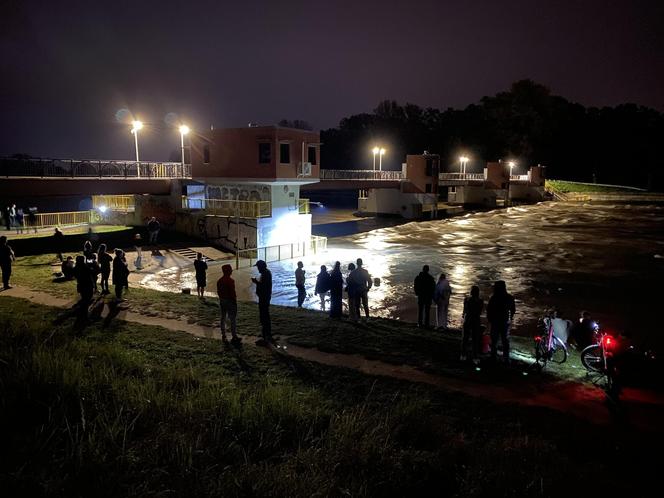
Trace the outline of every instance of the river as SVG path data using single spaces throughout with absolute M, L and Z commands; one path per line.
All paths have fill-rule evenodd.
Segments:
M 588 310 L 606 329 L 631 333 L 635 341 L 660 349 L 664 344 L 659 327 L 660 306 L 664 306 L 664 206 L 612 205 L 546 202 L 538 204 L 468 214 L 446 220 L 415 222 L 329 240 L 328 252 L 303 258 L 307 272 L 307 308 L 320 309 L 320 301 L 312 293 L 320 264 L 330 267 L 336 260 L 341 261 L 344 273 L 349 262 L 361 257 L 372 276 L 380 278 L 380 284 L 369 292 L 371 312 L 376 315 L 415 323 L 417 313 L 416 302 L 412 292 L 412 281 L 424 264 L 430 265 L 432 274 L 447 273 L 453 288 L 450 313 L 451 325 L 459 327 L 464 296 L 474 284 L 480 286 L 482 298 L 488 300 L 493 282 L 502 278 L 516 299 L 517 311 L 513 331 L 517 334 L 531 334 L 538 317 L 549 307 L 554 306 L 561 310 L 565 318 L 576 319 L 580 310 Z M 296 260 L 269 263 L 274 279 L 273 304 L 296 306 L 294 274 Z M 146 286 L 170 290 L 194 283 L 193 272 L 166 272 L 144 280 Z M 253 299 L 249 275 L 256 269 L 234 271 L 240 299 Z M 220 274 L 220 266 L 211 266 L 208 280 L 212 285 Z

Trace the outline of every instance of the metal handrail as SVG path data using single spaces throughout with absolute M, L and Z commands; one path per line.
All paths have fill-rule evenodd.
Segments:
M 272 216 L 270 201 L 256 201 L 212 199 L 182 196 L 182 209 L 193 210 L 201 210 L 214 215 L 220 216 L 250 218 L 263 218 Z
M 98 209 L 108 209 L 112 211 L 120 211 L 129 212 L 135 210 L 135 195 L 93 195 L 92 198 L 93 208 Z
M 301 198 L 299 199 L 298 200 L 298 208 L 299 214 L 309 214 L 310 212 L 310 203 L 309 199 Z
M 327 237 L 315 236 L 311 236 L 310 240 L 301 241 L 278 245 L 249 249 L 239 250 L 236 254 L 236 269 L 250 267 L 254 265 L 257 260 L 264 260 L 266 263 L 302 257 L 308 254 L 314 254 L 327 249 Z
M 439 180 L 453 180 L 464 181 L 468 180 L 473 181 L 484 181 L 486 176 L 482 173 L 439 173 Z
M 62 212 L 40 213 L 35 213 L 34 220 L 31 220 L 29 214 L 25 213 L 22 227 L 14 226 L 11 228 L 20 229 L 33 229 L 53 227 L 75 226 L 86 225 L 94 223 L 95 213 L 92 211 L 77 211 L 75 212 Z
M 191 178 L 191 165 L 174 162 L 145 162 L 106 160 L 86 160 L 31 158 L 0 158 L 0 176 L 11 177 L 60 178 L 99 178 L 148 179 Z
M 384 171 L 362 170 L 342 170 L 320 169 L 320 180 L 327 180 L 341 179 L 348 180 L 372 180 L 391 181 L 404 179 L 403 171 Z

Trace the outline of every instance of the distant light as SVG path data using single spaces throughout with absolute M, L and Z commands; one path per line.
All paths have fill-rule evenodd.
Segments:
M 103 205 L 98 208 L 101 213 L 105 213 L 107 210 L 108 209 L 107 206 Z
M 461 156 L 460 155 L 459 160 L 462 163 L 470 161 L 468 160 L 470 159 L 466 156 Z
M 179 128 L 179 130 L 182 135 L 186 135 L 190 132 L 190 128 L 186 125 L 181 125 Z
M 380 155 L 384 155 L 386 151 L 386 149 L 382 148 L 380 148 Z
M 140 121 L 136 120 L 132 122 L 133 128 L 132 132 L 133 131 L 137 131 L 142 129 L 143 127 L 143 123 Z
M 377 147 L 374 147 L 372 150 L 373 154 L 375 155 L 379 153 L 380 151 L 381 150 Z

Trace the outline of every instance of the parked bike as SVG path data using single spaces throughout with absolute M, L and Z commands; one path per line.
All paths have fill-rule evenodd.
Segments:
M 581 361 L 583 365 L 589 372 L 593 372 L 601 374 L 606 377 L 606 389 L 609 394 L 618 397 L 620 390 L 620 385 L 616 358 L 616 354 L 621 346 L 616 338 L 612 335 L 600 329 L 597 323 L 594 333 L 595 342 L 581 351 Z
M 564 342 L 554 335 L 554 319 L 553 315 L 549 315 L 541 321 L 541 327 L 544 333 L 535 337 L 535 354 L 536 362 L 544 367 L 548 361 L 561 364 L 567 360 L 568 354 L 567 348 Z

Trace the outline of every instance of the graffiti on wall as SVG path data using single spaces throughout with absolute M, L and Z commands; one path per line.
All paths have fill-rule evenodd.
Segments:
M 236 199 L 254 201 L 271 201 L 271 192 L 270 187 L 264 185 L 230 184 L 226 184 L 222 186 L 207 185 L 206 197 L 210 199 L 232 200 Z
M 237 219 L 232 218 L 209 216 L 202 216 L 197 219 L 195 226 L 195 231 L 194 235 L 204 240 L 213 245 L 234 251 L 240 249 L 252 248 L 256 247 L 257 241 L 257 227 L 256 220 L 240 218 L 238 223 Z

